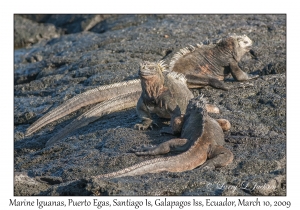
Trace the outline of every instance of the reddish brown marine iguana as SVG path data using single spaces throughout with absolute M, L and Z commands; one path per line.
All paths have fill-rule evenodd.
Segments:
M 238 63 L 243 55 L 251 49 L 252 41 L 246 36 L 238 36 L 234 35 L 220 40 L 215 44 L 205 45 L 198 45 L 195 47 L 181 49 L 172 59 L 170 65 L 170 69 L 173 71 L 180 72 L 186 75 L 187 83 L 189 88 L 196 88 L 208 85 L 217 88 L 227 90 L 227 88 L 221 80 L 227 75 L 231 73 L 235 79 L 241 81 L 258 77 L 256 76 L 251 76 L 243 71 L 238 67 Z M 81 94 L 67 101 L 60 106 L 52 110 L 34 123 L 27 129 L 26 136 L 30 135 L 49 123 L 66 115 L 84 106 L 106 100 L 108 100 L 107 105 L 109 104 L 110 99 L 115 102 L 123 103 L 121 99 L 127 100 L 126 97 L 121 97 L 124 93 L 130 96 L 130 92 L 135 96 L 137 91 L 141 91 L 140 79 L 118 83 L 106 86 L 101 86 Z M 93 117 L 92 114 L 98 112 L 91 111 L 89 117 L 92 117 L 93 121 L 103 115 L 96 115 Z M 138 97 L 135 97 L 135 103 L 137 103 Z M 134 96 L 129 99 L 134 101 Z M 112 99 L 118 96 L 120 96 L 119 98 Z
M 92 177 L 93 178 L 112 178 L 126 176 L 134 176 L 149 173 L 158 173 L 163 171 L 176 172 L 181 172 L 194 169 L 199 166 L 212 169 L 225 166 L 232 162 L 233 158 L 232 152 L 223 146 L 225 144 L 223 131 L 218 122 L 209 116 L 208 116 L 205 104 L 206 104 L 206 100 L 201 96 L 190 100 L 185 114 L 183 118 L 183 124 L 180 138 L 175 138 L 160 144 L 155 147 L 136 152 L 137 155 L 158 155 L 165 154 L 171 151 L 183 152 L 174 156 L 157 158 L 142 162 L 119 171 Z

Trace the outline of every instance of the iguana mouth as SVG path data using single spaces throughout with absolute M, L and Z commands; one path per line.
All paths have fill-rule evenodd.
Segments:
M 252 46 L 248 46 L 244 48 L 245 50 L 250 51 L 252 48 Z

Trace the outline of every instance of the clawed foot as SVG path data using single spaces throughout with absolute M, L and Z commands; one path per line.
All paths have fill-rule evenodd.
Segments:
M 242 89 L 249 87 L 254 87 L 254 84 L 247 82 L 243 82 L 245 83 L 241 83 L 235 86 L 235 88 L 244 88 Z
M 151 131 L 152 129 L 153 131 L 153 126 L 157 126 L 157 127 L 159 126 L 155 123 L 151 122 L 152 123 L 147 123 L 137 124 L 133 127 L 136 129 L 141 130 L 147 130 L 149 127 Z
M 149 127 L 152 131 L 153 129 L 152 125 L 145 125 L 141 124 L 137 124 L 133 127 L 136 129 L 141 130 L 147 130 Z
M 236 77 L 232 78 L 227 78 L 226 81 L 228 82 L 232 82 L 236 81 L 241 82 L 245 82 L 249 80 L 255 79 L 259 77 L 259 75 L 255 74 L 250 74 L 243 72 L 242 73 L 237 79 Z M 230 87 L 229 89 L 231 89 Z
M 248 78 L 248 80 L 251 80 L 259 77 L 259 75 L 257 75 L 247 74 Z
M 243 89 L 246 88 L 251 87 L 255 87 L 253 86 L 255 85 L 250 82 L 245 81 L 243 82 L 237 83 L 239 84 L 234 83 L 229 86 L 231 86 L 230 89 L 243 88 Z
M 208 161 L 207 161 L 199 167 L 200 169 L 205 170 L 211 170 L 215 169 L 215 167 L 213 163 L 214 162 Z

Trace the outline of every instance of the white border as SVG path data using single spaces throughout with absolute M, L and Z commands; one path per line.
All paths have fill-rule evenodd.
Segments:
M 36 200 L 36 197 L 13 197 L 13 190 L 13 105 L 13 14 L 16 13 L 173 13 L 251 13 L 280 13 L 287 14 L 287 114 L 287 158 L 288 162 L 287 175 L 287 196 L 281 197 L 259 197 L 260 200 L 267 200 L 271 201 L 280 200 L 288 200 L 292 202 L 291 209 L 298 209 L 294 207 L 299 207 L 299 183 L 296 177 L 300 173 L 298 160 L 299 158 L 299 150 L 297 134 L 298 127 L 297 118 L 299 114 L 297 109 L 299 106 L 299 88 L 297 85 L 299 82 L 299 64 L 298 60 L 299 42 L 299 36 L 298 32 L 299 24 L 299 18 L 298 5 L 288 2 L 270 0 L 266 1 L 259 1 L 255 0 L 245 1 L 223 1 L 219 0 L 209 1 L 168 1 L 164 0 L 138 1 L 92 1 L 86 0 L 83 2 L 54 0 L 50 1 L 27 0 L 27 1 L 16 0 L 14 1 L 2 1 L 0 6 L 1 10 L 1 48 L 0 52 L 1 64 L 1 75 L 2 81 L 0 82 L 1 98 L 0 108 L 1 150 L 1 179 L 2 183 L 0 193 L 0 206 L 6 207 L 5 209 L 18 207 L 8 207 L 9 203 L 9 199 L 30 200 Z M 67 202 L 67 197 L 38 197 L 44 200 L 64 200 Z M 180 200 L 192 200 L 192 197 L 168 197 L 169 199 Z M 76 197 L 74 199 L 81 200 L 88 199 L 92 200 L 94 198 Z M 148 197 L 133 197 L 134 200 L 143 200 Z M 220 200 L 224 200 L 226 197 L 211 197 L 213 199 Z M 204 200 L 210 197 L 196 197 L 198 200 Z M 244 198 L 242 197 L 228 197 L 232 200 Z M 115 197 L 106 197 L 102 199 L 107 199 L 112 201 Z M 155 200 L 157 197 L 149 197 L 148 199 Z M 233 207 L 225 207 L 221 209 L 228 209 Z M 67 209 L 72 209 L 75 207 L 67 207 Z M 249 201 L 255 197 L 250 197 Z M 191 209 L 186 207 L 182 209 Z M 237 209 L 245 209 L 240 207 Z

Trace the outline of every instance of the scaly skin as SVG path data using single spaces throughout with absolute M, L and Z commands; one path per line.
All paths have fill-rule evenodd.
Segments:
M 137 155 L 159 155 L 168 153 L 170 151 L 182 152 L 183 153 L 173 156 L 151 159 L 113 173 L 99 175 L 92 177 L 96 179 L 121 177 L 124 176 L 134 176 L 149 173 L 158 173 L 163 171 L 176 172 L 181 172 L 194 169 L 199 166 L 209 169 L 212 169 L 225 166 L 232 162 L 233 158 L 232 152 L 224 147 L 222 146 L 225 144 L 223 131 L 217 121 L 207 115 L 206 105 L 203 96 L 190 100 L 183 122 L 181 137 L 169 140 L 155 147 L 136 152 Z

